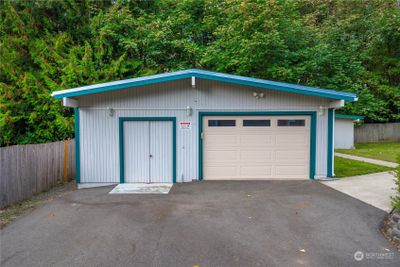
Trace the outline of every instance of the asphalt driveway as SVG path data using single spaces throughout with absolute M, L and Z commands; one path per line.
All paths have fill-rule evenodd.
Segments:
M 207 182 L 203 181 L 174 186 L 169 195 L 109 195 L 110 187 L 74 191 L 41 207 L 26 215 L 21 217 L 1 231 L 1 266 L 201 266 L 400 266 L 400 255 L 379 231 L 379 225 L 386 212 L 316 182 L 306 181 L 257 181 Z M 354 254 L 357 250 L 367 254 L 362 261 L 355 261 Z

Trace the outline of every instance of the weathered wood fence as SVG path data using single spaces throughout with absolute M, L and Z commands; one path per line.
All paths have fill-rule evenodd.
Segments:
M 354 133 L 355 137 L 355 143 L 361 143 L 382 142 L 388 142 L 390 141 L 395 142 L 400 141 L 400 123 L 369 123 L 354 127 L 356 128 Z
M 43 144 L 21 145 L 0 148 L 0 209 L 7 206 L 29 198 L 36 194 L 50 189 L 61 182 L 71 180 L 75 178 L 75 145 L 74 140 L 63 141 Z

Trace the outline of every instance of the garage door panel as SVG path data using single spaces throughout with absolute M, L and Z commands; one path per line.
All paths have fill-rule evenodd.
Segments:
M 270 179 L 276 178 L 283 179 L 289 178 L 304 179 L 308 179 L 309 175 L 309 165 L 310 151 L 309 147 L 310 139 L 310 121 L 308 116 L 240 116 L 234 117 L 231 116 L 227 117 L 217 117 L 222 120 L 228 118 L 236 121 L 236 127 L 208 127 L 207 119 L 212 117 L 203 117 L 203 154 L 203 167 L 204 179 L 261 179 L 265 178 Z M 269 125 L 265 124 L 257 127 L 243 126 L 244 119 L 259 120 L 270 120 Z M 302 126 L 295 126 L 295 120 L 303 120 Z M 285 120 L 285 126 L 278 126 L 278 120 Z
M 210 150 L 206 152 L 205 156 L 207 160 L 207 161 L 218 162 L 236 162 L 239 158 L 239 152 L 235 150 L 214 150 L 210 151 Z
M 234 135 L 220 134 L 222 135 L 220 135 L 211 134 L 207 136 L 207 139 L 206 146 L 211 147 L 234 146 L 233 145 L 238 145 L 238 136 Z
M 303 178 L 307 171 L 306 169 L 308 166 L 307 167 L 303 165 L 283 165 L 279 166 L 276 166 L 275 169 L 277 175 L 280 176 L 285 176 L 289 175 L 293 177 L 294 176 L 301 178 Z
M 247 178 L 268 178 L 272 176 L 273 167 L 271 166 L 267 166 L 263 165 L 265 166 L 244 166 L 240 168 L 240 177 Z
M 275 143 L 275 136 L 271 135 L 263 134 L 265 135 L 255 134 L 251 135 L 245 134 L 243 134 L 239 136 L 240 143 L 239 144 L 243 146 L 249 145 L 253 146 L 254 145 L 260 146 L 261 145 L 271 145 Z
M 224 179 L 224 178 L 228 179 L 237 178 L 238 176 L 239 167 L 237 166 L 209 166 L 205 171 L 204 175 L 209 179 Z
M 308 155 L 307 150 L 305 149 L 301 150 L 277 150 L 275 154 L 276 158 L 277 161 L 290 162 L 304 162 Z
M 262 163 L 267 162 L 271 162 L 273 159 L 273 153 L 272 151 L 258 150 L 251 150 L 247 151 L 240 151 L 240 160 L 243 162 L 260 162 Z
M 310 137 L 303 133 L 299 133 L 297 134 L 285 134 L 277 135 L 276 138 L 276 144 L 279 145 L 286 145 L 284 146 L 291 145 L 300 145 L 298 144 L 304 145 L 304 143 L 308 143 L 308 138 Z

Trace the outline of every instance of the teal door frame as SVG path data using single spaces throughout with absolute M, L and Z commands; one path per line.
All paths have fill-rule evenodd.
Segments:
M 176 183 L 176 117 L 119 117 L 119 147 L 120 169 L 120 183 L 124 183 L 124 144 L 123 139 L 124 141 L 123 126 L 125 121 L 171 121 L 172 123 L 173 140 L 172 141 L 172 175 L 173 183 Z
M 199 161 L 198 159 L 199 167 L 199 180 L 203 180 L 203 141 L 202 137 L 203 127 L 203 117 L 208 116 L 286 116 L 284 115 L 293 116 L 310 116 L 310 165 L 309 167 L 310 179 L 314 179 L 315 174 L 316 158 L 316 128 L 317 112 L 313 111 L 278 111 L 276 112 L 199 112 L 198 114 L 199 122 L 198 120 L 199 130 L 198 134 L 199 146 Z
M 334 125 L 335 121 L 334 118 L 334 114 L 335 112 L 333 108 L 329 108 L 328 111 L 328 138 L 327 157 L 327 176 L 330 177 L 334 177 L 334 142 L 333 138 L 334 134 Z
M 76 170 L 76 183 L 79 184 L 80 182 L 80 119 L 79 112 L 80 112 L 78 107 L 75 107 L 74 110 L 74 121 L 75 141 L 75 147 L 76 153 L 75 151 Z

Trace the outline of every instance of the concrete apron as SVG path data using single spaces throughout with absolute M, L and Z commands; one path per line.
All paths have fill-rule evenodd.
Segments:
M 343 178 L 337 180 L 327 181 L 321 181 L 321 183 L 336 190 L 351 196 L 375 207 L 388 212 L 392 211 L 391 202 L 391 196 L 395 196 L 395 187 L 394 176 L 389 172 L 383 172 L 381 173 L 376 173 L 365 175 Z
M 172 183 L 153 183 L 149 184 L 133 183 L 123 183 L 125 184 L 120 184 L 116 186 L 113 190 L 108 193 L 111 194 L 168 194 L 170 190 L 173 185 Z

